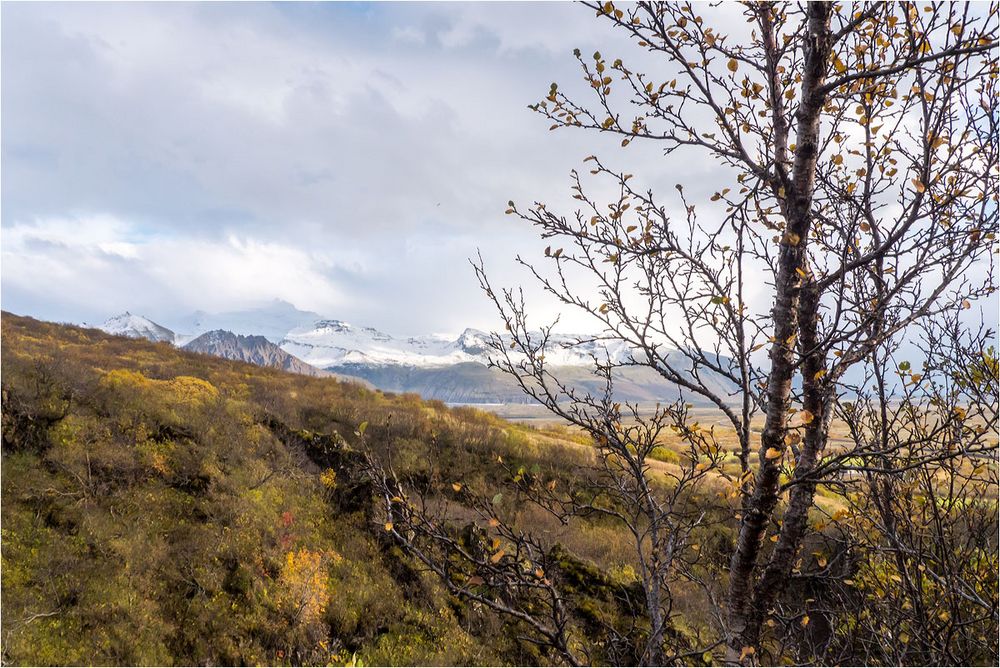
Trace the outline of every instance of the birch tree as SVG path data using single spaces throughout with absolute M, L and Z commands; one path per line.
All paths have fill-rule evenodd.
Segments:
M 651 628 L 641 662 L 682 661 L 684 651 L 664 646 L 672 579 L 695 577 L 676 560 L 690 547 L 684 539 L 702 518 L 683 515 L 669 490 L 696 493 L 702 474 L 725 477 L 737 499 L 737 531 L 724 588 L 706 588 L 706 601 L 716 606 L 727 663 L 777 662 L 776 618 L 789 582 L 801 575 L 802 545 L 815 531 L 810 521 L 818 488 L 858 491 L 884 511 L 882 530 L 892 523 L 886 494 L 898 495 L 893 476 L 962 457 L 994 457 L 996 441 L 977 431 L 967 408 L 908 401 L 909 411 L 894 412 L 900 397 L 929 381 L 891 366 L 895 348 L 936 323 L 982 324 L 984 307 L 995 312 L 993 263 L 997 225 L 997 6 L 956 3 L 751 3 L 711 7 L 702 3 L 582 3 L 656 65 L 642 72 L 622 57 L 575 52 L 587 89 L 555 83 L 533 109 L 557 131 L 613 135 L 622 151 L 588 157 L 569 181 L 576 209 L 510 201 L 506 213 L 533 225 L 549 245 L 543 258 L 518 257 L 545 293 L 594 320 L 596 333 L 575 343 L 626 343 L 632 352 L 626 360 L 594 359 L 595 372 L 606 381 L 606 393 L 595 395 L 566 385 L 546 362 L 551 323 L 531 320 L 519 291 L 495 287 L 481 261 L 474 262 L 479 282 L 502 316 L 506 331 L 493 335 L 494 366 L 509 374 L 539 403 L 592 436 L 602 465 L 590 481 L 606 491 L 605 514 L 627 506 L 635 515 L 619 518 L 635 535 Z M 720 410 L 734 435 L 738 474 L 727 473 L 725 443 L 693 426 L 684 399 L 647 414 L 613 396 L 616 372 L 633 367 L 649 368 L 691 396 Z M 661 488 L 648 456 L 665 429 L 681 434 L 691 454 L 678 477 Z M 676 192 L 653 192 L 650 176 L 621 169 L 632 144 L 660 146 L 663 172 L 677 178 Z M 719 166 L 714 193 L 699 200 L 703 187 L 683 181 L 686 161 L 708 159 Z M 928 368 L 955 370 L 962 359 L 939 346 L 926 348 Z M 860 397 L 879 408 L 854 424 L 844 405 Z M 836 417 L 852 424 L 852 439 L 831 448 L 831 427 Z M 943 452 L 921 447 L 945 434 L 959 434 Z M 989 433 L 996 430 L 996 404 L 977 418 Z M 996 333 L 971 339 L 984 347 Z

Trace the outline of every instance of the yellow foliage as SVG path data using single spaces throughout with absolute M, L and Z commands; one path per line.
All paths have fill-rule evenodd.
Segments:
M 169 388 L 176 397 L 182 402 L 199 403 L 206 403 L 216 399 L 219 394 L 218 390 L 210 383 L 206 381 L 195 377 L 187 376 L 178 376 L 167 383 Z
M 140 372 L 127 369 L 116 369 L 105 373 L 100 382 L 104 387 L 117 390 L 133 389 L 145 393 L 152 393 L 151 397 L 168 404 L 202 405 L 218 399 L 219 390 L 206 380 L 190 376 L 179 376 L 167 381 L 157 380 L 148 378 Z
M 170 475 L 171 471 L 169 465 L 168 465 L 166 456 L 162 453 L 158 452 L 152 452 L 150 456 L 150 461 L 153 468 L 163 476 Z
M 337 480 L 336 471 L 331 468 L 326 468 L 320 475 L 320 481 L 326 488 L 332 490 L 336 488 Z
M 330 600 L 327 567 L 329 556 L 323 553 L 304 549 L 287 553 L 281 574 L 281 579 L 285 588 L 282 598 L 282 603 L 293 616 L 296 621 L 306 624 L 319 620 Z
M 116 369 L 106 373 L 100 383 L 106 387 L 116 388 L 121 387 L 140 387 L 147 386 L 151 381 L 140 372 L 127 369 Z

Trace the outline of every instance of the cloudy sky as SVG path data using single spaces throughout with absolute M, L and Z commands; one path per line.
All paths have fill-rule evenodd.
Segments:
M 589 133 L 548 132 L 548 122 L 525 107 L 546 95 L 550 82 L 583 86 L 571 50 L 602 50 L 609 58 L 636 52 L 581 6 L 569 4 L 272 4 L 4 3 L 2 12 L 2 306 L 6 310 L 54 320 L 94 322 L 126 309 L 168 322 L 196 309 L 221 312 L 280 298 L 305 309 L 402 334 L 459 331 L 466 326 L 495 327 L 496 319 L 477 287 L 466 259 L 481 249 L 492 274 L 504 285 L 527 283 L 512 258 L 543 248 L 530 228 L 503 215 L 507 200 L 552 202 L 568 195 L 568 171 L 595 151 L 627 171 L 640 168 L 654 186 L 674 183 L 670 165 L 651 148 L 619 146 Z M 698 166 L 686 164 L 685 177 L 698 177 Z

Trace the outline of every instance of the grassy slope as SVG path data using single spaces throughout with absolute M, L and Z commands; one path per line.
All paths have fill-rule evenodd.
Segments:
M 545 664 L 549 659 L 516 639 L 517 630 L 452 598 L 389 543 L 351 466 L 350 449 L 338 459 L 323 452 L 325 442 L 356 444 L 355 430 L 364 421 L 372 447 L 392 452 L 393 466 L 411 481 L 423 481 L 463 512 L 450 490 L 453 480 L 479 492 L 506 490 L 496 512 L 576 555 L 554 577 L 575 594 L 574 631 L 602 663 L 608 638 L 600 621 L 622 614 L 615 597 L 636 601 L 635 555 L 621 529 L 596 520 L 574 520 L 564 526 L 512 494 L 496 457 L 572 489 L 576 467 L 592 455 L 588 440 L 558 425 L 533 429 L 469 408 L 452 408 L 411 395 L 392 396 L 334 379 L 311 378 L 182 351 L 172 347 L 2 314 L 3 457 L 2 462 L 2 660 L 14 664 L 344 664 L 356 659 L 368 664 Z M 736 505 L 718 479 L 693 503 L 713 516 L 686 553 L 705 582 L 722 586 L 734 532 Z M 678 645 L 711 628 L 711 606 L 699 589 L 677 584 L 670 639 Z M 802 550 L 805 569 L 814 567 L 816 550 L 834 546 L 839 529 L 819 529 Z M 819 596 L 826 579 L 803 578 L 790 599 Z M 892 564 L 876 558 L 864 577 L 883 588 Z M 818 523 L 843 506 L 833 494 L 818 500 Z M 671 471 L 677 457 L 668 438 L 654 470 Z M 804 632 L 794 619 L 787 633 Z
M 351 498 L 352 481 L 341 476 L 333 485 L 324 463 L 310 456 L 307 446 L 313 433 L 333 434 L 352 442 L 357 424 L 369 421 L 368 436 L 392 447 L 395 467 L 418 479 L 459 480 L 482 489 L 497 486 L 496 455 L 557 474 L 587 456 L 574 435 L 554 427 L 541 432 L 471 409 L 453 409 L 412 396 L 391 396 L 331 379 L 310 378 L 185 352 L 172 347 L 4 314 L 2 320 L 3 386 L 2 585 L 3 659 L 16 664 L 110 663 L 117 664 L 345 663 L 355 655 L 368 664 L 536 663 L 544 661 L 488 615 L 471 614 L 431 579 L 417 573 L 373 526 L 365 499 Z M 628 551 L 608 528 L 588 523 L 565 527 L 526 512 L 522 520 L 608 570 L 628 571 Z
M 299 448 L 285 443 L 260 422 L 263 414 L 275 415 L 292 428 L 350 434 L 361 418 L 375 423 L 393 413 L 398 436 L 416 442 L 442 420 L 442 407 L 426 405 L 411 397 L 391 398 L 335 380 L 307 378 L 178 351 L 168 345 L 112 338 L 95 331 L 48 324 L 3 314 L 4 453 L 2 475 L 4 660 L 16 663 L 344 663 L 357 651 L 369 663 L 492 663 L 519 658 L 518 650 L 485 635 L 476 639 L 459 623 L 458 608 L 430 581 L 416 576 L 367 528 L 363 512 L 336 511 L 318 468 Z

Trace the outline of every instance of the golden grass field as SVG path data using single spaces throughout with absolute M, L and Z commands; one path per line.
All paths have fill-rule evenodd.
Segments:
M 513 423 L 530 427 L 532 437 L 540 443 L 569 445 L 574 448 L 592 448 L 588 438 L 581 429 L 568 424 L 561 418 L 552 414 L 544 406 L 533 404 L 497 404 L 482 408 Z M 722 472 L 715 472 L 717 491 L 730 488 L 730 483 L 724 479 L 723 474 L 735 477 L 739 475 L 736 432 L 721 410 L 711 407 L 695 407 L 690 410 L 690 423 L 697 423 L 703 428 L 713 428 L 715 434 L 729 455 L 723 463 Z M 854 446 L 847 422 L 835 418 L 831 425 L 827 454 L 841 453 Z M 826 486 L 820 485 L 817 490 L 816 507 L 822 513 L 831 514 L 846 507 L 844 499 Z M 677 473 L 679 468 L 670 456 L 649 461 L 650 470 Z M 686 447 L 679 436 L 669 435 L 663 441 L 663 447 L 676 453 Z M 764 415 L 758 414 L 751 423 L 753 432 L 759 435 L 764 423 Z M 652 413 L 656 406 L 639 406 L 640 415 Z M 998 463 L 992 460 L 988 465 L 995 469 Z M 994 486 L 992 498 L 997 498 L 998 490 Z M 751 458 L 751 466 L 756 462 L 756 451 Z

